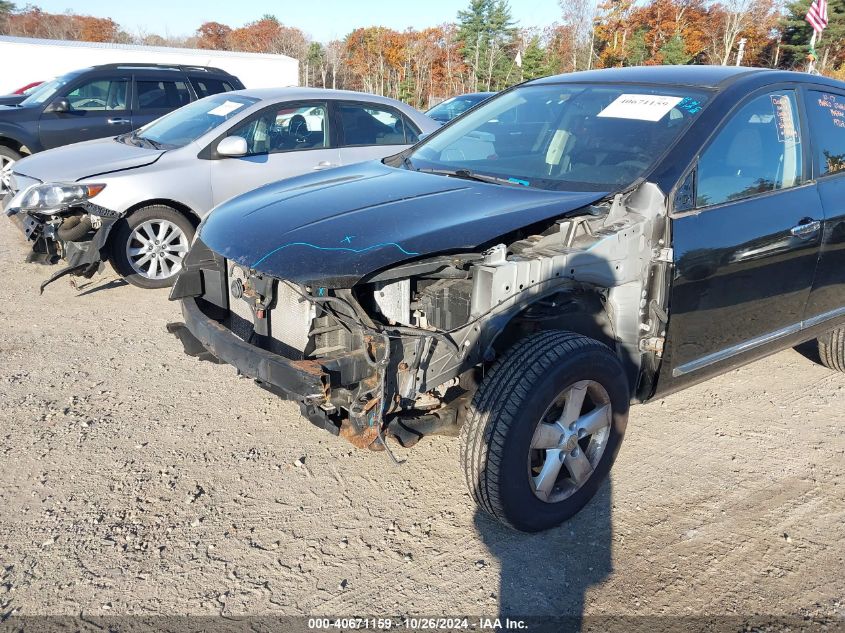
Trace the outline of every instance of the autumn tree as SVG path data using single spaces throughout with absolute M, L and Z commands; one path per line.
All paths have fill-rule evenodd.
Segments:
M 232 33 L 232 28 L 224 24 L 212 21 L 204 23 L 197 29 L 198 41 L 198 47 L 203 49 L 218 50 L 229 50 L 229 39 Z

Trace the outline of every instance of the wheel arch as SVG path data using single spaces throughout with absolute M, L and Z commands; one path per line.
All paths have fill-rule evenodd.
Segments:
M 29 134 L 22 128 L 16 125 L 4 124 L 0 124 L 0 144 L 13 150 L 25 155 L 30 155 L 34 152 L 40 149 L 39 144 L 36 139 Z
M 196 228 L 201 220 L 198 213 L 185 204 L 175 200 L 164 198 L 156 198 L 143 201 L 135 204 L 128 208 L 124 214 L 124 218 L 129 216 L 139 210 L 152 206 L 162 206 L 169 207 L 183 214 Z
M 620 343 L 613 327 L 613 319 L 606 301 L 606 293 L 599 287 L 573 287 L 539 298 L 515 312 L 503 323 L 498 326 L 485 346 L 485 358 L 499 357 L 524 338 L 540 332 L 553 330 L 573 332 L 601 342 L 610 348 L 621 361 L 628 375 L 629 385 L 636 385 L 639 363 L 632 359 Z

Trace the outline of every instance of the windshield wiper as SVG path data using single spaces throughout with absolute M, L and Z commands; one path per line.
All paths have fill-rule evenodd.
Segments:
M 421 168 L 417 170 L 421 172 L 482 182 L 488 183 L 528 187 L 529 185 L 528 181 L 515 178 L 505 178 L 492 176 L 481 174 L 465 169 L 450 170 Z
M 136 135 L 135 138 L 150 145 L 153 149 L 160 150 L 163 148 L 163 144 L 159 142 L 146 137 Z

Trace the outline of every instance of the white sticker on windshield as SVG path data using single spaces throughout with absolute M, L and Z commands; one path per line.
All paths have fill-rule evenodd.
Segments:
M 224 117 L 233 112 L 244 106 L 244 104 L 227 100 L 222 104 L 207 112 L 209 115 L 218 116 Z
M 604 117 L 632 119 L 656 122 L 663 118 L 672 108 L 682 101 L 683 97 L 636 94 L 622 94 L 598 114 L 599 117 Z

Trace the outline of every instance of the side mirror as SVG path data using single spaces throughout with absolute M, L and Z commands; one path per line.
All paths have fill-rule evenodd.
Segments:
M 417 137 L 417 142 L 423 141 L 424 140 L 429 136 L 431 135 L 431 132 L 421 132 Z
M 59 113 L 66 113 L 70 111 L 71 107 L 68 99 L 64 98 L 60 98 L 55 100 L 50 104 L 46 110 L 46 112 Z
M 221 140 L 217 147 L 217 154 L 224 157 L 241 157 L 248 154 L 248 147 L 246 139 L 240 136 L 230 136 Z

